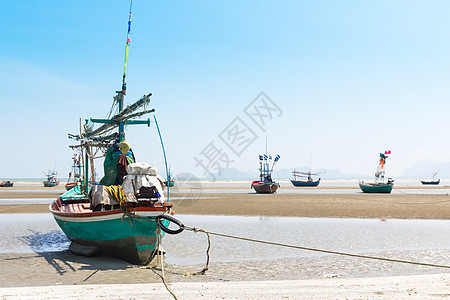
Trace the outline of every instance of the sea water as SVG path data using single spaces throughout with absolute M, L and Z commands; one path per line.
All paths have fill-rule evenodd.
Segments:
M 212 216 L 178 215 L 175 217 L 186 225 L 203 229 L 208 231 L 273 242 L 305 247 L 359 254 L 369 253 L 373 254 L 397 251 L 419 252 L 424 250 L 436 250 L 450 253 L 450 220 L 400 220 L 312 218 L 269 217 Z M 57 225 L 51 214 L 2 214 L 0 220 L 0 253 L 42 253 L 67 250 L 70 242 Z M 284 258 L 295 258 L 323 256 L 327 254 L 239 240 L 211 235 L 211 262 L 230 262 L 274 260 Z M 170 264 L 187 265 L 203 264 L 205 260 L 205 252 L 208 245 L 206 234 L 198 232 L 185 231 L 176 235 L 166 234 L 163 240 L 163 247 L 167 252 L 165 261 Z M 433 262 L 433 251 L 431 251 L 426 261 Z

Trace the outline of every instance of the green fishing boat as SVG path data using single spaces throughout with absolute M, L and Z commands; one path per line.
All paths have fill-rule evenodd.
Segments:
M 385 178 L 385 164 L 388 157 L 387 155 L 392 153 L 390 150 L 380 154 L 379 164 L 375 173 L 375 179 L 373 183 L 366 183 L 363 181 L 358 183 L 361 190 L 365 193 L 391 193 L 394 184 L 394 180 L 392 178 L 388 178 L 387 183 L 384 182 Z
M 82 170 L 78 184 L 56 199 L 49 208 L 56 222 L 71 241 L 70 249 L 73 253 L 88 256 L 100 253 L 121 258 L 135 264 L 148 264 L 158 252 L 160 242 L 165 232 L 175 234 L 183 231 L 183 225 L 173 217 L 172 205 L 169 201 L 169 187 L 165 198 L 164 181 L 159 175 L 156 167 L 148 163 L 136 162 L 133 150 L 125 138 L 125 126 L 143 124 L 150 126 L 150 119 L 140 120 L 135 118 L 154 112 L 145 108 L 150 104 L 150 93 L 143 96 L 133 104 L 124 107 L 124 97 L 126 93 L 126 69 L 131 21 L 131 6 L 130 8 L 124 70 L 122 80 L 122 89 L 116 93 L 111 111 L 118 111 L 112 117 L 104 119 L 88 119 L 78 135 L 69 134 L 69 138 L 78 143 L 69 147 L 80 153 Z M 105 175 L 99 184 L 89 185 L 89 178 L 96 183 L 95 174 L 94 159 L 104 157 Z M 157 127 L 165 159 L 165 153 L 156 117 L 153 118 Z M 176 230 L 167 228 L 171 221 L 180 226 Z
M 391 192 L 393 188 L 393 182 L 389 183 L 390 182 L 386 183 L 359 183 L 359 185 L 361 189 L 364 193 L 391 193 Z
M 59 185 L 60 181 L 59 181 L 57 172 L 55 170 L 51 171 L 49 170 L 47 174 L 45 173 L 43 174 L 45 174 L 47 178 L 43 183 L 44 187 L 54 187 Z
M 165 186 L 169 187 L 173 187 L 174 185 L 175 184 L 173 179 L 172 178 L 172 174 L 170 168 L 169 169 L 167 179 L 164 183 Z

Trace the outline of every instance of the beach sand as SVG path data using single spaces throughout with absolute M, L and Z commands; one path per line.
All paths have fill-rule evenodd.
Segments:
M 196 276 L 190 275 L 201 270 L 203 265 L 182 266 L 165 264 L 165 277 L 171 288 L 180 299 L 202 298 L 207 299 L 374 299 L 411 298 L 421 299 L 450 297 L 450 269 L 406 265 L 395 263 L 372 261 L 359 258 L 329 256 L 324 258 L 313 258 L 270 260 L 261 262 L 211 263 L 205 275 Z M 162 283 L 160 264 L 155 262 L 147 267 L 136 266 L 115 258 L 103 256 L 89 257 L 76 256 L 67 251 L 38 253 L 0 253 L 0 299 L 95 299 L 99 298 L 116 299 L 172 299 Z M 450 198 L 447 194 L 425 195 L 399 193 L 394 194 L 332 193 L 280 193 L 273 195 L 258 195 L 247 189 L 216 193 L 197 193 L 193 196 L 191 191 L 182 189 L 172 194 L 176 214 L 314 217 L 353 218 L 450 219 Z M 0 199 L 29 198 L 55 198 L 65 191 L 61 188 L 50 189 L 33 186 L 18 186 L 9 191 L 3 190 L 0 194 Z M 18 205 L 0 205 L 0 213 L 48 213 L 48 204 L 22 204 Z M 442 262 L 448 264 L 447 252 L 443 251 Z M 427 256 L 427 250 L 423 251 L 423 257 Z M 236 255 L 246 255 L 237 251 Z
M 351 279 L 338 278 L 319 280 L 251 281 L 211 282 L 178 282 L 170 284 L 170 288 L 179 299 L 445 299 L 450 297 L 449 288 L 450 274 L 434 275 L 362 278 Z M 174 299 L 162 284 L 153 283 L 147 284 L 117 284 L 113 285 L 51 286 L 16 288 L 0 288 L 1 299 L 31 299 L 35 300 L 42 299 Z
M 303 193 L 291 193 L 257 194 L 247 187 L 246 189 L 235 187 L 223 188 L 218 193 L 210 192 L 211 187 L 207 187 L 206 192 L 201 189 L 175 189 L 171 194 L 174 212 L 181 214 L 215 215 L 260 216 L 269 216 L 335 218 L 355 218 L 438 219 L 450 219 L 450 197 L 447 193 L 429 194 L 415 193 L 415 188 L 401 187 L 409 192 L 386 194 L 367 194 L 358 192 L 346 193 L 308 193 L 303 189 Z M 29 198 L 46 198 L 55 199 L 65 191 L 63 187 L 58 187 L 54 189 L 33 185 L 24 185 L 11 188 L 3 188 L 0 194 L 0 199 Z M 0 213 L 48 213 L 48 204 L 18 204 L 16 205 L 0 205 Z M 329 191 L 329 188 L 319 188 L 315 190 Z

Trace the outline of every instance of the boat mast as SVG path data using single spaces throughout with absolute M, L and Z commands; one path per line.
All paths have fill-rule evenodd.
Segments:
M 265 154 L 265 166 L 264 170 L 265 168 L 264 176 L 264 180 L 265 182 L 268 174 L 269 166 L 269 159 L 268 150 L 267 133 L 267 126 L 266 128 L 266 137 L 265 141 L 266 143 L 265 147 L 266 145 Z
M 126 42 L 125 53 L 124 66 L 122 82 L 122 90 L 116 92 L 117 94 L 115 98 L 118 103 L 119 111 L 120 114 L 123 111 L 124 99 L 125 94 L 126 96 L 126 73 L 127 61 L 129 49 L 129 45 L 131 41 L 130 38 L 131 27 L 132 11 L 132 0 L 130 0 L 130 5 L 128 25 Z M 119 121 L 119 140 L 120 142 L 124 140 L 125 140 L 125 122 L 121 121 L 120 123 Z
M 133 104 L 124 107 L 124 98 L 126 94 L 126 70 L 130 39 L 132 12 L 132 0 L 130 0 L 130 6 L 125 54 L 124 67 L 122 77 L 122 89 L 116 92 L 114 98 L 113 107 L 117 104 L 119 112 L 110 118 L 106 119 L 97 119 L 95 118 L 85 119 L 85 132 L 81 133 L 81 119 L 80 122 L 80 135 L 75 135 L 69 134 L 69 138 L 80 141 L 80 146 L 70 146 L 82 148 L 82 154 L 84 174 L 84 182 L 83 186 L 86 193 L 88 192 L 88 180 L 89 158 L 92 158 L 90 167 L 94 168 L 93 163 L 94 153 L 90 147 L 107 148 L 110 142 L 117 139 L 117 133 L 109 134 L 110 127 L 118 127 L 118 136 L 120 142 L 125 140 L 125 125 L 133 125 L 144 124 L 150 127 L 151 122 L 150 119 L 144 120 L 134 119 L 136 118 L 155 111 L 154 109 L 147 110 L 145 107 L 146 104 L 150 103 L 150 99 L 151 93 L 144 95 Z M 95 130 L 87 130 L 89 122 L 103 124 Z M 144 106 L 144 111 L 137 112 L 135 111 Z M 95 174 L 95 169 L 92 169 L 93 174 Z

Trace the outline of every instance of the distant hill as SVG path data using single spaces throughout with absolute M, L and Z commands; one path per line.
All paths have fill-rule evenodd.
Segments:
M 412 167 L 405 170 L 402 177 L 411 178 L 431 178 L 434 172 L 438 172 L 437 176 L 441 178 L 450 178 L 450 162 L 420 162 Z
M 227 169 L 220 171 L 222 172 L 217 172 L 212 175 L 214 175 L 216 179 L 247 179 L 259 176 L 257 172 L 247 171 L 241 171 L 233 167 L 228 169 Z M 212 176 L 207 176 L 208 179 L 212 179 Z
M 363 178 L 364 176 L 360 174 L 354 173 L 344 173 L 337 169 L 313 169 L 311 173 L 320 173 L 319 177 L 323 179 L 348 179 Z M 293 178 L 292 173 L 293 169 L 297 171 L 304 172 L 308 172 L 310 168 L 304 167 L 300 167 L 298 168 L 288 169 L 275 170 L 273 174 L 274 178 L 286 179 Z
M 212 174 L 218 179 L 253 179 L 258 177 L 259 175 L 258 171 L 241 171 L 233 167 L 219 172 Z M 327 169 L 317 169 L 312 172 L 321 173 L 319 176 L 323 179 L 349 179 L 362 178 L 365 176 L 360 174 L 354 173 L 344 173 L 337 169 L 325 170 Z M 292 169 L 283 169 L 279 170 L 275 169 L 273 173 L 273 179 L 279 179 L 286 180 L 292 177 Z M 308 172 L 310 168 L 304 167 L 299 167 L 294 169 L 301 172 Z M 208 175 L 207 179 L 212 179 L 212 177 Z

